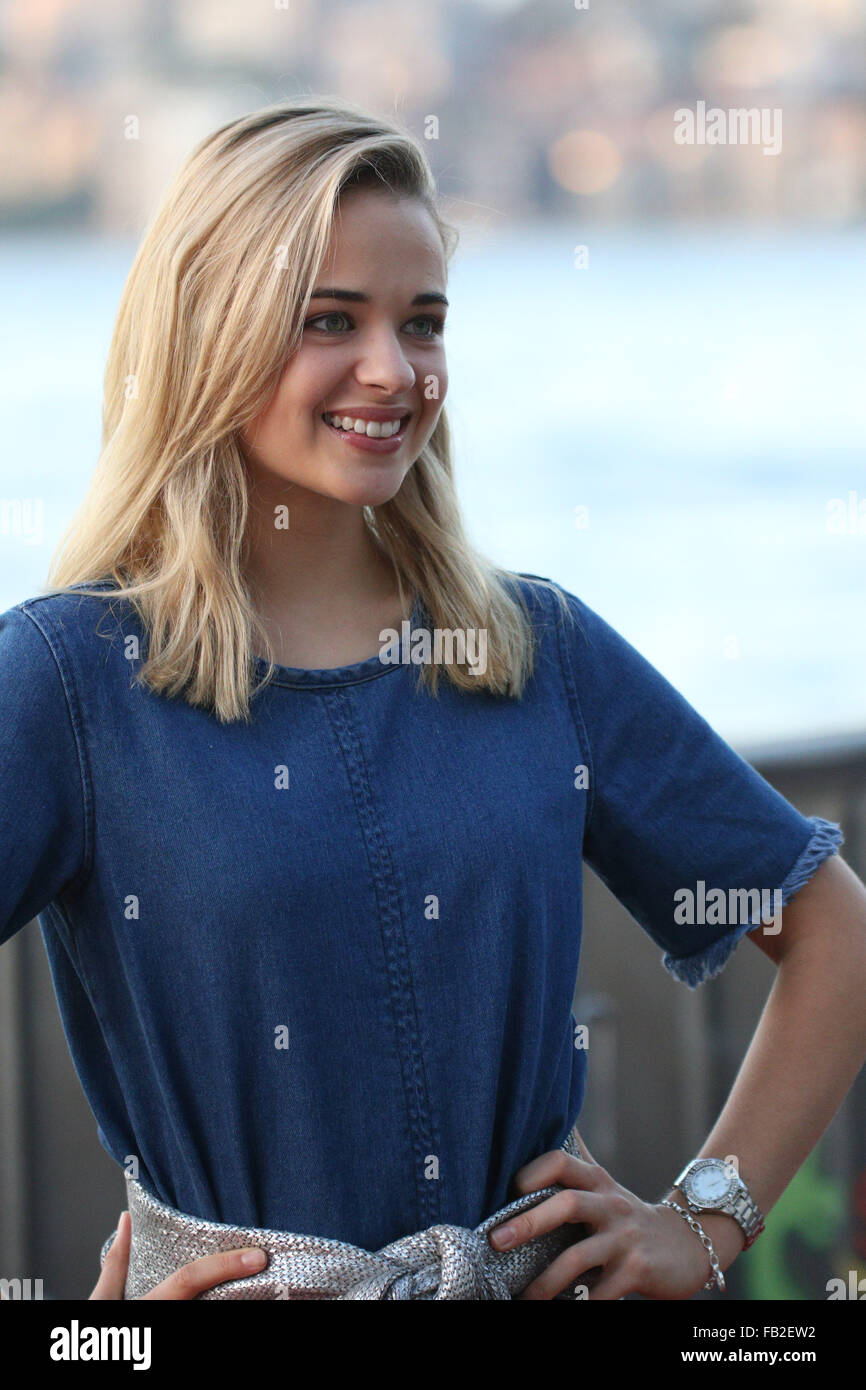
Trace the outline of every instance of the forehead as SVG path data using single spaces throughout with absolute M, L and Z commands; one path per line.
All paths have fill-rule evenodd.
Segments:
M 382 190 L 352 189 L 343 195 L 337 208 L 323 268 L 336 281 L 348 288 L 363 288 L 347 282 L 347 276 L 363 274 L 365 279 L 392 281 L 396 278 L 427 279 L 430 283 L 414 285 L 413 292 L 426 289 L 444 289 L 446 271 L 443 247 L 434 219 L 419 199 Z

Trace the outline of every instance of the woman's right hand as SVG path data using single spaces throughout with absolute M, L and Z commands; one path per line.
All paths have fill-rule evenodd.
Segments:
M 245 1248 L 232 1251 L 220 1252 L 202 1257 L 181 1268 L 143 1296 L 143 1300 L 192 1300 L 200 1293 L 227 1281 L 242 1278 L 260 1271 L 267 1265 L 267 1254 L 258 1248 Z M 131 1237 L 131 1218 L 128 1211 L 124 1211 L 119 1220 L 115 1239 L 106 1255 L 98 1282 L 90 1296 L 90 1300 L 123 1300 L 128 1266 Z

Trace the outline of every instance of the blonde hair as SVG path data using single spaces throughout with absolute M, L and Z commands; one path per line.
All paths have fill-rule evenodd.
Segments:
M 353 188 L 372 187 L 419 199 L 434 219 L 448 262 L 458 235 L 439 215 L 434 179 L 423 151 L 408 131 L 337 98 L 309 96 L 271 105 L 222 127 L 201 142 L 181 167 L 143 239 L 122 294 L 106 367 L 101 452 L 89 489 L 54 555 L 47 581 L 54 592 L 111 581 L 102 598 L 129 598 L 147 632 L 147 659 L 137 675 L 150 689 L 208 709 L 221 721 L 249 720 L 257 644 L 270 656 L 266 680 L 274 673 L 273 648 L 251 602 L 244 571 L 248 513 L 248 476 L 238 436 L 272 397 L 288 357 L 300 344 L 304 318 L 326 252 L 341 193 Z M 453 480 L 449 427 L 443 408 L 432 436 L 390 501 L 364 510 L 365 521 L 395 568 L 401 595 L 405 583 L 421 599 L 436 628 L 487 630 L 487 668 L 479 675 L 456 663 L 445 665 L 446 677 L 461 689 L 519 696 L 533 669 L 534 633 L 516 578 L 474 550 L 464 532 Z M 438 666 L 420 666 L 420 679 L 436 692 Z

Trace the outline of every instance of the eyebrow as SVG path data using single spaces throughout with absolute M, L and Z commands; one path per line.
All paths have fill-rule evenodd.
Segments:
M 322 287 L 314 289 L 310 297 L 312 299 L 328 299 L 343 300 L 348 302 L 369 303 L 371 297 L 361 292 L 338 288 Z M 438 303 L 448 308 L 449 302 L 445 295 L 439 292 L 428 292 L 416 295 L 411 301 L 412 305 L 424 305 Z

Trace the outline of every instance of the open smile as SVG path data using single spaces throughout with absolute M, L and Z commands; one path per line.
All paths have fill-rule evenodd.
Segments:
M 396 451 L 404 441 L 406 428 L 411 418 L 411 411 L 398 419 L 377 421 L 347 416 L 336 416 L 330 413 L 325 413 L 320 417 L 332 433 L 341 437 L 344 443 L 366 452 L 387 453 Z

